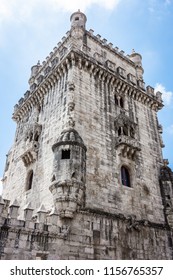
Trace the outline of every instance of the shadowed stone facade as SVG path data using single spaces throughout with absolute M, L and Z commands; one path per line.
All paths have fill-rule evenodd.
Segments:
M 0 200 L 0 253 L 1 259 L 155 259 L 173 259 L 173 174 L 169 167 L 167 161 L 163 160 L 162 153 L 163 142 L 161 137 L 162 127 L 158 122 L 157 113 L 163 106 L 160 92 L 154 93 L 154 89 L 150 86 L 146 87 L 143 79 L 142 56 L 133 50 L 131 55 L 126 55 L 104 39 L 99 35 L 95 35 L 93 30 L 86 31 L 86 16 L 79 11 L 72 14 L 71 19 L 71 28 L 62 39 L 42 64 L 39 63 L 31 68 L 31 76 L 29 80 L 29 89 L 14 107 L 13 118 L 17 124 L 14 144 L 8 154 L 3 181 L 3 194 Z

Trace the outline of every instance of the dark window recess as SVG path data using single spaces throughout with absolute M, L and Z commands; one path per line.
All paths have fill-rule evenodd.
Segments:
M 32 141 L 33 135 L 32 131 L 29 136 L 29 141 Z
M 34 140 L 37 141 L 38 141 L 39 137 L 39 135 L 37 131 L 34 136 Z
M 115 97 L 115 104 L 118 105 L 118 100 L 116 96 Z
M 125 126 L 123 128 L 123 134 L 127 136 L 128 136 L 128 128 L 129 127 Z
M 77 17 L 76 16 L 75 21 L 79 21 L 79 17 Z
M 120 107 L 123 108 L 124 108 L 124 105 L 123 98 L 120 98 Z
M 131 187 L 130 180 L 130 175 L 128 169 L 126 167 L 122 166 L 121 169 L 121 179 L 122 185 L 129 187 Z
M 31 171 L 28 175 L 27 182 L 26 191 L 30 190 L 32 188 L 33 176 L 33 171 Z
M 70 159 L 70 150 L 62 150 L 62 154 L 61 159 Z
M 44 231 L 48 231 L 48 225 L 44 224 Z
M 118 132 L 118 136 L 122 135 L 121 134 L 121 127 L 119 127 Z

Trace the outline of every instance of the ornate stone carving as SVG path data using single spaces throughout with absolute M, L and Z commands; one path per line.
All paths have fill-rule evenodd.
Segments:
M 52 148 L 55 156 L 53 173 L 54 175 L 54 180 L 49 189 L 52 193 L 55 205 L 58 212 L 61 218 L 73 218 L 75 212 L 83 205 L 84 201 L 85 186 L 86 166 L 86 148 L 81 137 L 80 136 L 77 131 L 71 128 L 63 131 L 57 141 Z
M 130 159 L 134 159 L 137 152 L 138 151 L 140 151 L 140 145 L 138 141 L 137 142 L 136 131 L 136 126 L 137 126 L 130 118 L 126 116 L 124 111 L 122 111 L 119 116 L 115 119 L 115 129 L 116 133 L 115 146 L 123 157 L 126 157 Z
M 27 126 L 26 133 L 26 137 L 25 148 L 24 146 L 25 151 L 21 156 L 22 161 L 23 159 L 24 164 L 26 167 L 28 166 L 35 161 L 36 161 L 39 147 L 39 141 L 38 143 L 39 138 L 42 128 L 42 126 L 36 122 L 28 127 Z

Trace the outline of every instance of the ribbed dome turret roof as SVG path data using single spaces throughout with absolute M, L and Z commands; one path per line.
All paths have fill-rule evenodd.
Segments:
M 86 149 L 86 148 L 82 139 L 78 132 L 75 129 L 71 128 L 69 129 L 67 129 L 63 130 L 58 138 L 56 143 L 54 144 L 52 148 L 54 149 L 56 147 L 62 145 L 77 145 L 82 147 Z

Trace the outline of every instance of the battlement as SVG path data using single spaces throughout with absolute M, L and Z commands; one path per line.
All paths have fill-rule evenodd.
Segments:
M 41 106 L 46 90 L 52 87 L 58 79 L 60 79 L 69 70 L 72 65 L 72 60 L 77 66 L 81 67 L 86 63 L 82 63 L 68 55 L 72 52 L 82 52 L 84 57 L 85 55 L 87 60 L 90 55 L 90 63 L 93 63 L 109 72 L 113 76 L 118 78 L 122 81 L 129 84 L 135 90 L 145 93 L 145 95 L 147 102 L 152 98 L 160 104 L 156 106 L 159 110 L 163 106 L 160 92 L 155 93 L 153 88 L 150 86 L 145 87 L 145 83 L 143 79 L 142 56 L 133 50 L 130 56 L 116 46 L 114 47 L 112 43 L 108 42 L 105 38 L 101 38 L 101 34 L 94 35 L 94 31 L 91 29 L 88 31 L 83 28 L 80 23 L 76 23 L 75 18 L 77 19 L 86 20 L 84 14 L 79 11 L 73 14 L 73 18 L 74 24 L 69 31 L 67 31 L 65 36 L 61 39 L 42 63 L 39 62 L 31 68 L 31 75 L 29 79 L 29 83 L 30 87 L 14 107 L 13 119 L 17 120 L 21 118 L 17 113 L 22 106 L 26 111 L 33 105 L 37 103 Z M 117 65 L 112 59 L 108 59 L 98 52 L 93 49 L 95 45 L 89 46 L 85 37 L 87 36 L 96 44 L 100 45 L 101 49 L 106 50 L 121 61 L 124 66 L 124 62 L 129 66 L 129 70 L 123 68 L 123 66 Z M 130 69 L 134 69 L 132 74 Z M 150 101 L 154 104 L 156 102 Z
M 126 216 L 122 214 L 112 214 L 97 210 L 89 209 L 82 210 L 77 214 L 75 223 L 68 222 L 60 224 L 57 211 L 54 207 L 51 212 L 47 212 L 43 205 L 37 210 L 37 214 L 33 216 L 33 208 L 28 204 L 24 210 L 24 219 L 19 221 L 18 216 L 19 205 L 15 200 L 11 205 L 8 200 L 4 200 L 0 196 L 0 259 L 18 259 L 22 260 L 27 259 L 104 259 L 130 259 L 143 259 L 144 257 L 148 259 L 171 259 L 171 249 L 165 242 L 169 229 L 167 225 L 163 224 L 152 223 L 146 220 L 137 220 L 135 216 Z M 160 245 L 158 248 L 153 241 L 153 232 L 154 232 Z M 123 244 L 124 248 L 132 248 L 122 253 L 121 248 L 122 238 L 124 240 Z M 79 222 L 82 223 L 82 232 L 79 228 Z M 143 243 L 144 236 L 147 240 Z M 105 249 L 107 253 L 105 254 Z
M 125 53 L 125 51 L 119 49 L 119 47 L 115 46 L 113 46 L 113 43 L 107 41 L 107 39 L 103 38 L 102 38 L 100 34 L 95 35 L 93 29 L 89 29 L 91 30 L 87 31 L 87 34 L 95 40 L 100 44 L 105 47 L 110 51 L 113 52 L 120 57 L 125 60 L 125 61 L 133 66 L 135 66 L 135 65 L 131 59 L 130 60 L 130 55 Z
M 57 211 L 58 210 L 54 208 L 50 211 L 46 211 L 44 205 L 41 205 L 35 212 L 34 210 L 31 206 L 31 204 L 26 205 L 26 206 L 22 212 L 24 212 L 24 216 L 23 220 L 19 219 L 20 207 L 16 199 L 12 204 L 9 200 L 3 200 L 1 196 L 0 197 L 0 227 L 12 228 L 16 230 L 21 230 L 25 232 L 30 232 L 35 231 L 36 233 L 41 232 L 45 234 L 49 232 L 49 234 L 55 234 L 59 238 L 66 238 L 68 231 L 69 227 L 62 224 L 59 219 L 59 215 Z

